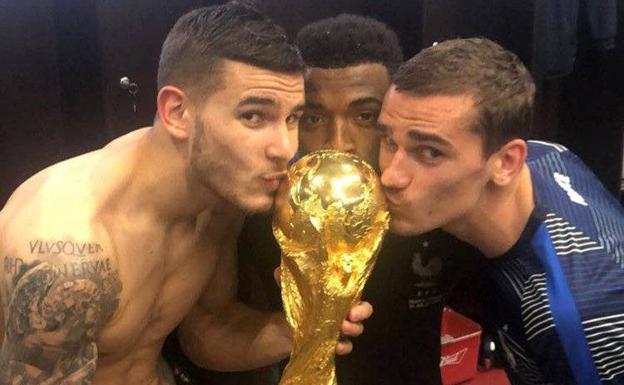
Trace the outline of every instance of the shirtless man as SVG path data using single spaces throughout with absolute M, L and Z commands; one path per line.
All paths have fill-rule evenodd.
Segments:
M 242 370 L 265 365 L 287 357 L 290 347 L 290 334 L 282 313 L 260 313 L 235 301 L 236 281 L 235 240 L 245 213 L 270 210 L 275 191 L 297 146 L 297 123 L 304 107 L 302 61 L 280 28 L 250 7 L 235 2 L 196 10 L 180 18 L 163 44 L 158 73 L 158 112 L 153 125 L 120 137 L 102 149 L 53 165 L 30 178 L 16 190 L 0 214 L 0 290 L 2 302 L 0 370 L 0 384 L 171 384 L 171 376 L 159 355 L 164 338 L 179 324 L 182 349 L 197 365 L 220 370 Z M 370 305 L 360 305 L 351 310 L 350 319 L 356 322 L 370 315 Z M 344 322 L 343 333 L 354 336 L 361 332 L 361 324 Z M 337 351 L 349 351 L 349 345 L 339 345 Z

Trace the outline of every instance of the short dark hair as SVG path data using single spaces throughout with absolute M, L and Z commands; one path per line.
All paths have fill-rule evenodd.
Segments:
M 390 74 L 394 73 L 403 60 L 403 55 L 397 34 L 382 23 L 372 18 L 348 14 L 342 14 L 335 17 L 323 19 L 303 27 L 297 35 L 296 43 L 300 50 L 306 65 L 312 67 L 327 68 L 342 68 L 367 63 L 379 63 L 384 65 Z
M 221 59 L 233 60 L 278 72 L 290 73 L 303 72 L 304 64 L 296 47 L 290 43 L 283 29 L 270 20 L 248 1 L 233 1 L 222 5 L 199 8 L 189 12 L 178 19 L 166 38 L 162 47 L 158 71 L 158 90 L 166 85 L 175 85 L 192 94 L 196 90 L 207 91 L 218 86 L 219 80 L 217 74 Z
M 488 156 L 498 150 L 504 143 L 516 138 L 527 138 L 532 120 L 535 90 L 535 85 L 529 72 L 516 55 L 497 44 L 485 38 L 469 38 L 448 40 L 423 50 L 402 65 L 393 77 L 393 82 L 399 92 L 405 92 L 419 96 L 468 94 L 472 96 L 479 115 L 474 128 L 484 139 L 484 153 Z

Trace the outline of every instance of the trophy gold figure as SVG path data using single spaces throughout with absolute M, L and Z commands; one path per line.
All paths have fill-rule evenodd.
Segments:
M 379 248 L 388 225 L 389 217 L 377 175 L 369 165 L 354 155 L 334 150 L 322 150 L 307 155 L 290 167 L 287 182 L 283 183 L 278 190 L 273 221 L 273 232 L 282 250 L 281 269 L 281 288 L 286 317 L 293 331 L 293 346 L 289 363 L 283 374 L 280 385 L 336 385 L 334 355 L 341 324 L 351 307 L 359 300 L 365 283 L 374 265 Z

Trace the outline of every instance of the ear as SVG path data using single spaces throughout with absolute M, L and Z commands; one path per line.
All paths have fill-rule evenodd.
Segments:
M 496 153 L 492 155 L 494 162 L 494 168 L 492 176 L 492 182 L 500 186 L 505 186 L 511 183 L 521 171 L 525 163 L 527 152 L 527 143 L 521 139 L 515 139 L 508 142 L 499 149 Z
M 191 105 L 190 101 L 186 94 L 180 89 L 174 86 L 167 85 L 161 88 L 158 93 L 157 99 L 158 115 L 159 119 L 167 131 L 176 139 L 185 140 L 189 138 L 192 125 L 192 121 L 190 113 Z

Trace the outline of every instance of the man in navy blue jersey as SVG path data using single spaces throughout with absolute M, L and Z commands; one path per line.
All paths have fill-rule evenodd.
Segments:
M 383 136 L 380 148 L 381 179 L 392 216 L 391 229 L 399 234 L 417 234 L 440 228 L 477 247 L 487 258 L 484 273 L 486 316 L 496 331 L 512 382 L 526 384 L 624 384 L 624 210 L 577 157 L 561 145 L 525 140 L 533 112 L 535 86 L 528 71 L 515 55 L 487 39 L 457 39 L 444 42 L 422 51 L 399 68 L 385 97 L 378 124 Z

